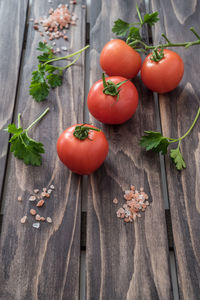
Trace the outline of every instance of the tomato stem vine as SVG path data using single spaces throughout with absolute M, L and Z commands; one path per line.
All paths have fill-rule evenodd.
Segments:
M 74 131 L 73 134 L 75 137 L 81 140 L 86 140 L 84 139 L 88 138 L 89 130 L 92 130 L 100 132 L 101 131 L 100 129 L 88 126 L 85 126 L 85 124 L 81 124 L 83 125 L 76 126 Z
M 119 95 L 120 89 L 118 90 L 119 87 L 123 84 L 129 80 L 126 80 L 122 81 L 117 84 L 116 85 L 113 81 L 109 80 L 106 81 L 105 77 L 105 73 L 102 73 L 102 79 L 104 88 L 103 91 L 104 94 L 113 96 L 117 96 L 117 100 L 119 99 Z

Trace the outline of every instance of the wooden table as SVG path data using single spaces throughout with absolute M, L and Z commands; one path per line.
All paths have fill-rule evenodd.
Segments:
M 85 294 L 88 300 L 178 299 L 196 300 L 200 299 L 200 161 L 200 122 L 198 122 L 192 132 L 182 144 L 182 150 L 187 166 L 186 170 L 178 172 L 167 155 L 165 159 L 154 153 L 147 153 L 139 147 L 138 142 L 144 130 L 162 130 L 164 135 L 175 137 L 184 134 L 192 123 L 200 102 L 199 85 L 200 47 L 196 46 L 187 50 L 180 48 L 176 49 L 185 62 L 185 73 L 180 85 L 174 91 L 164 95 L 153 94 L 142 84 L 139 75 L 133 81 L 139 91 L 139 106 L 135 115 L 125 124 L 118 126 L 108 126 L 100 124 L 89 115 L 85 104 L 89 87 L 102 76 L 99 61 L 100 52 L 106 42 L 115 37 L 112 31 L 113 22 L 118 18 L 131 22 L 136 20 L 136 1 L 105 1 L 91 0 L 90 7 L 84 8 L 85 1 L 78 0 L 76 5 L 69 6 L 78 17 L 77 26 L 72 26 L 68 32 L 69 40 L 66 44 L 71 53 L 90 43 L 90 48 L 86 54 L 81 56 L 78 62 L 65 73 L 63 86 L 51 91 L 47 100 L 37 104 L 29 94 L 29 86 L 32 72 L 37 66 L 37 44 L 44 39 L 34 29 L 30 18 L 37 19 L 41 16 L 46 15 L 50 7 L 56 8 L 61 1 L 21 0 L 0 1 L 0 20 L 1 24 L 0 39 L 0 103 L 0 163 L 1 217 L 0 276 L 0 300 L 22 300 L 37 299 L 41 300 L 84 299 Z M 92 175 L 82 177 L 72 173 L 60 163 L 56 153 L 56 142 L 59 135 L 64 129 L 78 122 L 90 122 L 103 129 L 109 141 L 109 154 L 104 164 Z M 161 32 L 166 33 L 169 39 L 179 42 L 192 40 L 194 37 L 188 29 L 193 25 L 199 33 L 200 5 L 199 1 L 165 1 L 153 0 L 148 3 L 142 0 L 137 2 L 143 15 L 146 11 L 159 11 L 160 21 L 151 34 L 144 30 L 144 36 L 155 44 L 161 41 Z M 41 167 L 26 166 L 9 152 L 8 135 L 2 129 L 17 118 L 17 114 L 21 112 L 25 127 L 48 106 L 51 110 L 30 135 L 43 142 L 46 152 L 43 156 Z M 149 195 L 151 204 L 144 214 L 133 223 L 127 224 L 116 217 L 116 207 L 112 201 L 116 196 L 122 204 L 124 191 L 132 184 L 138 187 L 142 186 Z M 39 230 L 32 227 L 33 220 L 28 213 L 33 204 L 27 199 L 35 187 L 41 189 L 51 184 L 55 185 L 55 191 L 42 210 L 45 216 L 52 216 L 53 224 L 42 223 Z M 21 224 L 20 219 L 27 214 L 28 218 L 27 224 Z M 63 40 L 57 40 L 56 45 L 63 46 Z M 22 197 L 21 203 L 17 199 L 18 195 Z M 86 253 L 86 269 L 84 258 Z

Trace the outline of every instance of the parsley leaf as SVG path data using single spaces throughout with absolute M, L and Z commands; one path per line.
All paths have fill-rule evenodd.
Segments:
M 186 165 L 182 155 L 179 149 L 179 147 L 175 149 L 171 149 L 170 152 L 170 156 L 175 164 L 177 169 L 179 170 L 183 170 L 181 169 L 186 168 Z
M 28 136 L 28 130 L 40 120 L 49 110 L 49 108 L 48 108 L 26 129 L 23 129 L 20 125 L 20 113 L 18 116 L 18 127 L 13 123 L 8 125 L 8 126 L 5 130 L 10 133 L 12 134 L 12 136 L 9 141 L 11 145 L 10 149 L 13 153 L 15 157 L 24 161 L 25 164 L 30 165 L 38 166 L 41 165 L 41 154 L 45 152 L 43 144 L 34 140 Z
M 37 49 L 38 50 L 42 52 L 43 52 L 43 54 L 38 56 L 39 57 L 37 57 L 40 62 L 46 62 L 54 58 L 56 58 L 56 57 L 53 53 L 52 48 L 48 45 L 44 43 L 40 42 L 39 41 L 39 45 Z
M 130 25 L 130 24 L 120 19 L 119 19 L 115 21 L 114 24 L 113 29 L 112 27 L 112 32 L 116 34 L 117 36 L 121 36 L 122 37 L 126 35 L 129 29 Z
M 49 92 L 49 86 L 46 82 L 42 83 L 34 81 L 32 81 L 30 87 L 29 92 L 32 97 L 38 102 L 40 102 L 44 100 L 48 96 Z
M 24 161 L 25 164 L 37 165 L 37 166 L 41 165 L 41 157 L 40 153 L 45 153 L 44 149 L 43 144 L 34 140 L 29 138 L 26 132 L 24 132 L 17 136 L 13 135 L 9 142 L 11 143 L 11 152 L 13 152 L 14 156 Z
M 50 86 L 52 87 L 50 88 L 55 88 L 55 87 L 63 85 L 62 84 L 62 78 L 61 76 L 57 74 L 52 74 L 52 73 L 48 75 L 46 76 L 48 77 L 46 77 Z
M 168 139 L 162 136 L 162 134 L 158 132 L 149 131 L 145 131 L 145 135 L 141 137 L 140 144 L 142 147 L 146 148 L 147 151 L 152 150 L 156 152 L 161 152 L 162 154 L 166 154 L 169 143 Z
M 150 25 L 151 26 L 155 25 L 156 22 L 159 21 L 158 14 L 157 10 L 156 12 L 152 13 L 153 14 L 148 14 L 148 13 L 144 15 L 143 24 L 145 24 L 145 23 Z
M 37 49 L 38 50 L 44 53 L 37 57 L 39 62 L 37 70 L 32 71 L 32 76 L 31 83 L 29 87 L 29 94 L 38 102 L 42 101 L 46 99 L 49 93 L 49 89 L 57 87 L 62 84 L 62 77 L 64 70 L 68 68 L 76 62 L 80 55 L 80 53 L 87 49 L 90 46 L 88 45 L 77 51 L 67 56 L 62 57 L 58 57 L 54 56 L 52 48 L 48 45 L 44 43 L 40 42 Z M 54 62 L 60 60 L 66 60 L 74 56 L 78 56 L 71 63 L 66 66 L 62 67 L 50 65 Z
M 128 37 L 129 38 L 133 40 L 141 40 L 141 36 L 139 30 L 139 28 L 135 27 L 131 27 L 130 30 Z

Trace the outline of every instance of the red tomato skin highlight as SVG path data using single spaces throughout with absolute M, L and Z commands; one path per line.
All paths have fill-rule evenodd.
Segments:
M 107 75 L 112 76 L 116 75 L 117 76 L 121 76 L 130 79 L 134 78 L 138 73 L 141 67 L 142 60 L 141 59 L 141 55 L 128 45 L 122 40 L 118 39 L 114 39 L 106 43 L 101 52 L 100 57 L 100 62 L 101 68 L 105 71 Z
M 151 90 L 158 93 L 164 93 L 169 92 L 175 89 L 180 82 L 183 76 L 184 72 L 184 64 L 182 58 L 175 52 L 168 49 L 164 49 L 164 58 L 157 62 L 152 61 L 150 58 L 152 54 L 149 54 L 145 59 L 142 65 L 141 72 L 141 78 L 144 84 Z
M 80 175 L 88 175 L 95 171 L 103 163 L 107 156 L 109 147 L 107 139 L 102 131 L 99 132 L 91 130 L 90 129 L 88 137 L 84 140 L 80 140 L 73 135 L 75 127 L 83 124 L 75 124 L 62 132 L 57 141 L 57 152 L 58 156 L 62 163 L 68 167 L 71 171 Z M 95 126 L 85 124 L 85 126 L 96 128 Z
M 120 86 L 119 98 L 118 101 L 116 96 L 107 95 L 103 93 L 103 82 L 100 78 L 100 80 L 94 83 L 90 89 L 88 95 L 87 102 L 88 108 L 93 117 L 99 121 L 105 124 L 121 124 L 125 122 L 131 118 L 135 112 L 137 108 L 138 104 L 138 93 L 136 88 L 132 82 L 128 80 L 128 81 Z M 119 76 L 106 77 L 106 81 L 110 80 L 116 84 L 127 79 Z

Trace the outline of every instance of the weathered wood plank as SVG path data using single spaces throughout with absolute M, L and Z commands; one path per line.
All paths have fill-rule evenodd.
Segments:
M 79 299 L 80 239 L 81 177 L 73 174 L 61 164 L 56 153 L 56 142 L 59 135 L 63 130 L 72 124 L 83 120 L 84 76 L 84 54 L 80 57 L 78 62 L 66 72 L 62 86 L 51 92 L 47 100 L 42 103 L 36 103 L 29 95 L 28 87 L 31 79 L 31 73 L 37 66 L 37 54 L 36 50 L 40 37 L 39 33 L 34 31 L 31 24 L 28 30 L 26 49 L 15 113 L 22 112 L 23 125 L 26 126 L 49 105 L 50 112 L 31 133 L 34 138 L 43 142 L 46 150 L 41 167 L 26 166 L 10 154 L 9 157 L 3 199 L 4 203 L 3 210 L 3 220 L 1 236 L 0 261 L 1 266 L 0 275 L 0 299 L 5 300 L 16 299 Z M 29 209 L 36 206 L 27 199 L 35 187 L 41 189 L 54 183 L 55 190 L 52 196 L 46 201 L 45 206 L 40 211 L 45 217 L 50 216 L 53 220 L 52 224 L 42 223 L 39 230 L 32 228 L 33 217 L 29 215 Z M 85 43 L 85 11 L 82 7 L 83 2 L 73 6 L 74 12 L 78 18 L 76 26 L 71 26 L 68 34 L 69 42 L 63 40 L 56 40 L 56 47 L 66 45 L 71 53 L 83 47 Z M 46 15 L 50 7 L 56 8 L 60 1 L 54 1 L 50 4 L 45 1 L 34 0 L 30 17 L 36 19 L 40 16 Z M 19 221 L 24 214 L 28 214 L 28 222 L 23 225 Z M 22 195 L 22 204 L 17 201 L 17 195 Z M 61 54 L 66 55 L 66 51 Z
M 6 1 L 0 1 L 0 22 L 1 26 L 0 35 L 0 58 L 1 56 L 0 65 L 0 100 L 1 104 L 0 115 L 0 183 L 0 195 L 2 191 L 2 186 L 4 177 L 6 160 L 8 148 L 8 137 L 3 130 L 6 126 L 11 121 L 12 117 L 15 100 L 18 78 L 22 49 L 24 33 L 25 29 L 28 0 L 19 1 L 12 0 L 8 2 Z
M 159 160 L 141 150 L 138 144 L 140 137 L 144 130 L 155 127 L 155 114 L 152 94 L 142 87 L 140 80 L 135 78 L 134 82 L 138 88 L 140 101 L 137 112 L 131 120 L 120 126 L 105 126 L 96 121 L 90 116 L 90 121 L 104 131 L 109 141 L 109 154 L 103 166 L 89 177 L 88 194 L 87 237 L 87 299 L 138 299 L 171 299 L 171 285 L 168 261 L 168 249 L 163 201 L 161 187 Z M 120 1 L 96 1 L 91 7 L 91 25 L 90 80 L 90 85 L 101 77 L 101 70 L 99 64 L 99 54 L 105 43 L 113 36 L 111 30 L 114 20 L 120 18 L 133 23 L 136 17 L 135 1 L 125 1 L 122 6 Z M 111 202 L 116 196 L 120 201 L 120 206 L 124 205 L 123 191 L 129 188 L 133 184 L 138 187 L 144 186 L 145 191 L 150 195 L 151 207 L 134 223 L 126 224 L 116 217 L 117 207 Z M 139 4 L 144 13 L 144 5 L 140 0 Z
M 180 297 L 182 299 L 199 299 L 200 291 L 200 240 L 199 236 L 200 220 L 200 211 L 199 198 L 200 190 L 199 186 L 200 172 L 200 164 L 199 160 L 200 146 L 200 123 L 199 120 L 195 127 L 191 133 L 182 144 L 181 149 L 187 165 L 187 169 L 180 172 L 176 170 L 169 157 L 166 157 L 166 164 L 168 187 L 171 215 L 177 266 Z M 188 49 L 173 49 L 180 54 L 184 61 L 185 67 L 184 77 L 178 87 L 172 92 L 168 94 L 159 96 L 162 126 L 163 132 L 165 136 L 179 137 L 187 131 L 191 124 L 195 116 L 200 103 L 199 92 L 199 79 L 200 47 L 196 46 Z M 159 11 L 162 22 L 156 28 L 154 34 L 154 43 L 160 41 L 161 32 L 164 32 L 171 41 L 181 42 L 195 40 L 195 36 L 188 30 L 192 25 L 199 33 L 200 6 L 198 1 L 191 1 L 181 2 L 174 0 L 170 2 L 160 1 L 152 1 L 152 9 Z

